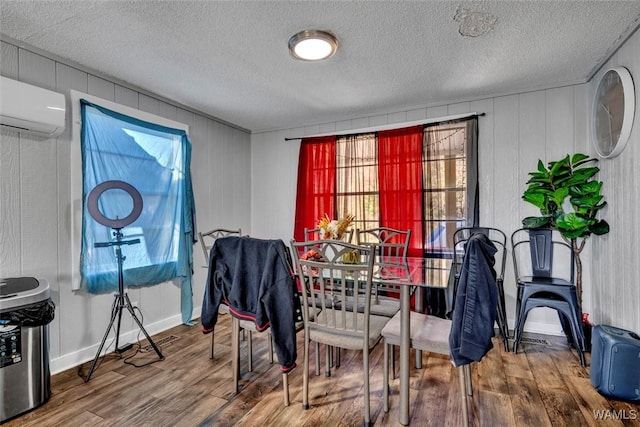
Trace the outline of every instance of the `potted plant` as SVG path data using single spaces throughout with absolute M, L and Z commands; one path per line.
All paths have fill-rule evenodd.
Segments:
M 593 177 L 599 172 L 599 167 L 592 165 L 599 160 L 583 154 L 578 153 L 571 156 L 569 155 L 558 161 L 550 161 L 546 167 L 542 161 L 538 160 L 537 170 L 529 173 L 528 187 L 523 194 L 522 198 L 540 209 L 541 216 L 523 218 L 522 225 L 526 228 L 551 228 L 559 231 L 561 235 L 571 246 L 575 257 L 576 269 L 576 290 L 581 311 L 582 309 L 582 264 L 580 256 L 589 235 L 602 235 L 609 232 L 609 224 L 604 220 L 596 218 L 599 211 L 606 206 L 606 202 L 601 194 L 602 183 Z

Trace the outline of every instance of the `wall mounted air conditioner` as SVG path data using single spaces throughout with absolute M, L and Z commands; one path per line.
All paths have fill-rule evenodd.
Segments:
M 4 77 L 0 77 L 0 125 L 7 129 L 37 135 L 42 137 L 51 138 L 60 134 L 64 131 L 65 121 L 65 95 Z

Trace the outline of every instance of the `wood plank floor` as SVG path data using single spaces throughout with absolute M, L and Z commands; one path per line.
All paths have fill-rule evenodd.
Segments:
M 124 363 L 123 358 L 135 355 L 128 361 L 140 365 L 158 358 L 153 351 L 135 353 L 134 348 L 120 356 L 113 353 L 106 356 L 98 366 L 89 382 L 85 384 L 75 368 L 52 376 L 52 396 L 46 404 L 5 424 L 6 427 L 57 426 L 361 426 L 363 409 L 361 358 L 360 352 L 343 351 L 341 366 L 333 369 L 333 377 L 310 375 L 310 410 L 302 409 L 302 334 L 298 335 L 300 365 L 289 376 L 291 406 L 283 407 L 280 366 L 269 364 L 265 333 L 254 337 L 254 371 L 247 373 L 246 342 L 243 346 L 241 393 L 233 395 L 230 356 L 230 322 L 228 314 L 220 317 L 216 332 L 216 359 L 208 359 L 209 337 L 202 334 L 199 326 L 178 326 L 153 337 L 166 359 L 140 368 Z M 477 426 L 640 426 L 640 406 L 604 398 L 590 384 L 588 369 L 581 368 L 576 355 L 558 337 L 544 337 L 546 340 L 529 340 L 518 355 L 505 352 L 498 339 L 494 339 L 494 347 L 482 362 L 472 366 L 474 395 L 471 401 L 471 422 Z M 423 369 L 411 371 L 411 424 L 421 426 L 460 426 L 461 422 L 457 374 L 447 357 L 423 352 Z M 378 345 L 370 355 L 371 412 L 373 423 L 378 426 L 398 426 L 398 379 L 391 381 L 390 413 L 382 411 L 382 346 Z M 89 363 L 79 367 L 86 373 Z M 312 367 L 315 352 L 311 350 Z

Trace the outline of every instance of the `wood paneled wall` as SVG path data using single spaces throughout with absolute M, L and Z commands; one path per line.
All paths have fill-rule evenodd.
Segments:
M 609 234 L 595 238 L 588 244 L 593 246 L 590 264 L 593 285 L 591 289 L 593 318 L 596 322 L 617 326 L 640 333 L 640 250 L 639 246 L 640 230 L 638 215 L 640 208 L 640 169 L 638 165 L 640 157 L 640 70 L 640 34 L 637 30 L 609 60 L 588 84 L 589 103 L 592 100 L 600 78 L 608 68 L 623 66 L 629 70 L 634 79 L 636 111 L 630 139 L 624 151 L 617 158 L 601 160 L 599 164 L 601 171 L 598 178 L 604 183 L 603 189 L 608 205 L 604 210 L 603 215 L 612 226 Z M 588 107 L 591 114 L 591 102 Z
M 203 230 L 218 227 L 239 228 L 250 233 L 250 133 L 178 106 L 91 72 L 82 70 L 2 40 L 1 46 L 0 73 L 4 76 L 65 94 L 67 98 L 67 125 L 64 133 L 55 139 L 42 139 L 4 130 L 0 133 L 0 277 L 33 276 L 49 279 L 56 308 L 55 318 L 51 325 L 51 368 L 55 372 L 93 358 L 109 322 L 112 295 L 93 295 L 71 290 L 71 173 L 70 151 L 76 149 L 71 140 L 71 113 L 69 93 L 72 89 L 187 124 L 192 145 L 192 172 L 198 229 Z M 152 334 L 180 323 L 180 284 L 165 283 L 160 285 L 128 291 L 130 298 L 143 311 L 145 328 Z M 204 257 L 199 245 L 194 247 L 194 271 L 193 285 L 194 315 L 199 316 L 205 278 Z M 121 343 L 136 337 L 138 329 L 126 312 L 123 318 Z
M 299 140 L 285 142 L 285 138 L 333 132 L 346 134 L 350 130 L 385 124 L 396 124 L 400 127 L 406 122 L 471 112 L 486 112 L 479 120 L 479 147 L 481 210 L 481 224 L 500 228 L 508 235 L 521 226 L 521 218 L 536 214 L 535 208 L 521 200 L 529 172 L 535 170 L 539 158 L 546 162 L 558 159 L 570 153 L 581 152 L 595 155 L 589 141 L 589 121 L 593 82 L 452 104 L 427 107 L 322 124 L 262 133 L 252 134 L 252 231 L 266 235 L 275 235 L 288 241 L 293 234 Z M 611 206 L 604 214 L 612 224 L 612 233 L 604 238 L 595 237 L 589 241 L 582 256 L 584 263 L 584 305 L 594 321 L 640 330 L 639 309 L 640 287 L 635 279 L 637 252 L 633 240 L 639 231 L 632 214 L 637 210 L 638 172 L 634 173 L 631 168 L 637 148 L 628 148 L 618 160 L 600 162 L 603 171 L 599 177 L 605 181 L 605 194 Z M 561 330 L 556 313 L 547 309 L 536 309 L 529 315 L 526 329 L 532 332 L 560 334 Z M 510 249 L 505 284 L 509 325 L 513 327 L 516 291 Z M 626 44 L 620 56 L 627 50 L 635 54 L 635 64 L 631 64 L 631 72 L 640 72 L 637 36 Z M 639 133 L 634 131 L 630 145 L 636 145 Z M 623 192 L 618 191 L 624 181 Z M 608 280 L 612 275 L 618 280 Z

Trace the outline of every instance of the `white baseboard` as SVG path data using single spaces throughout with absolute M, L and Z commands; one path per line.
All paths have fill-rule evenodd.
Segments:
M 77 366 L 94 359 L 100 343 L 96 344 L 62 356 L 51 360 L 50 363 L 50 368 L 52 375 Z M 564 335 L 559 323 L 550 323 L 531 321 L 527 321 L 525 326 L 524 331 L 530 333 L 560 336 Z M 183 320 L 179 314 L 145 326 L 145 330 L 152 336 L 159 333 L 181 324 Z M 120 342 L 125 343 L 136 341 L 140 330 L 136 328 L 120 335 Z M 201 313 L 201 306 L 194 308 L 193 319 L 199 318 Z
M 50 368 L 51 374 L 55 374 L 83 364 L 94 359 L 100 343 L 99 342 L 91 346 L 81 349 L 50 360 Z M 150 336 L 157 334 L 179 325 L 182 324 L 182 316 L 178 314 L 144 326 L 145 329 Z M 125 333 L 121 333 L 119 339 L 119 343 L 128 343 L 137 341 L 140 331 L 137 327 Z M 201 307 L 195 307 L 194 312 L 193 319 L 200 317 Z M 113 335 L 113 330 L 110 337 L 107 340 L 107 346 Z M 109 352 L 115 352 L 112 347 Z M 103 347 L 102 353 L 103 355 L 105 350 Z M 143 340 L 145 336 L 141 333 Z
M 554 323 L 550 323 L 531 321 L 527 321 L 524 328 L 524 332 L 531 333 L 547 335 L 560 336 L 564 336 L 564 333 L 561 326 L 560 326 L 559 322 Z

